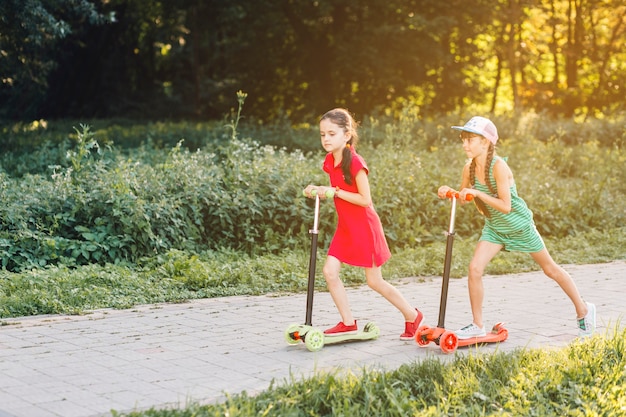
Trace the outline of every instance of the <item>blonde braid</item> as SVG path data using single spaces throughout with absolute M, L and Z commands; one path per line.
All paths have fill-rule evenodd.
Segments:
M 479 198 L 474 198 L 474 202 L 476 207 L 480 213 L 486 217 L 490 217 L 490 214 L 485 203 Z M 473 158 L 470 164 L 470 183 L 473 189 L 475 185 L 475 176 L 476 162 L 474 158 Z
M 489 175 L 491 163 L 492 163 L 495 151 L 495 146 L 491 142 L 488 149 L 486 161 L 484 169 L 484 175 L 486 183 L 489 189 L 492 194 L 497 196 L 497 190 L 493 187 L 491 179 Z

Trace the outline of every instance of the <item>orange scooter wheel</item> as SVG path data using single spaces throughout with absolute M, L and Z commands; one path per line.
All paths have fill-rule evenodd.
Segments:
M 498 331 L 498 334 L 501 340 L 501 341 L 505 341 L 508 337 L 508 330 L 504 328 L 500 328 Z
M 445 353 L 453 353 L 456 349 L 458 345 L 458 338 L 454 332 L 449 331 L 445 331 L 441 336 L 439 342 L 441 350 Z
M 432 340 L 432 329 L 428 326 L 424 325 L 426 326 L 420 326 L 417 330 L 415 336 L 416 341 L 419 346 L 422 347 L 427 346 Z

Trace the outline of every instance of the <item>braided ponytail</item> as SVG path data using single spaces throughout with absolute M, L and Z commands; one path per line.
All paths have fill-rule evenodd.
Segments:
M 351 185 L 353 180 L 351 170 L 352 157 L 352 153 L 350 149 L 350 146 L 346 146 L 342 152 L 342 159 L 341 166 L 345 182 L 349 185 Z
M 497 191 L 492 184 L 491 178 L 489 174 L 495 151 L 495 146 L 491 142 L 488 147 L 486 162 L 484 168 L 484 176 L 486 184 L 493 195 L 497 195 Z M 490 217 L 490 214 L 485 203 L 479 198 L 474 198 L 474 202 L 479 212 L 486 217 Z M 475 174 L 476 164 L 475 159 L 472 159 L 470 166 L 470 182 L 472 187 L 474 188 L 475 182 Z
M 492 195 L 497 195 L 497 191 L 492 184 L 491 177 L 489 176 L 491 164 L 492 163 L 495 151 L 495 146 L 490 141 L 489 147 L 487 151 L 487 156 L 485 165 L 484 170 L 484 174 L 485 180 L 490 191 Z

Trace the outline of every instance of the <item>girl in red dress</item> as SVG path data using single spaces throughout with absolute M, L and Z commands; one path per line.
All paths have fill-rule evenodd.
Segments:
M 392 304 L 403 314 L 405 321 L 405 331 L 399 337 L 403 340 L 411 340 L 424 318 L 422 313 L 417 309 L 412 307 L 398 290 L 382 278 L 381 267 L 391 256 L 380 220 L 372 205 L 367 166 L 363 158 L 356 153 L 355 146 L 358 140 L 357 125 L 351 114 L 345 109 L 338 108 L 328 111 L 320 120 L 321 145 L 328 153 L 323 164 L 323 170 L 329 174 L 331 187 L 308 185 L 304 191 L 310 198 L 314 189 L 322 199 L 328 189 L 334 190 L 334 200 L 338 218 L 337 228 L 330 245 L 323 272 L 330 294 L 340 314 L 342 321 L 332 328 L 323 331 L 328 335 L 356 333 L 358 330 L 357 323 L 352 314 L 344 285 L 339 276 L 342 263 L 364 268 L 368 286 L 380 294 Z

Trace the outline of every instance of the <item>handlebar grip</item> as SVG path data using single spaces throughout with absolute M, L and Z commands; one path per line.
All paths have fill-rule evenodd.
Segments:
M 331 189 L 327 189 L 325 193 L 325 197 L 328 198 L 333 198 L 335 194 L 335 190 Z M 312 189 L 309 196 L 314 197 L 317 195 L 317 189 Z M 303 196 L 307 197 L 306 191 L 304 189 L 302 192 Z
M 449 198 L 453 198 L 459 199 L 460 195 L 459 192 L 453 191 L 454 190 L 450 190 L 446 193 L 446 197 Z M 474 197 L 472 194 L 466 194 L 465 199 L 467 201 L 472 201 Z

